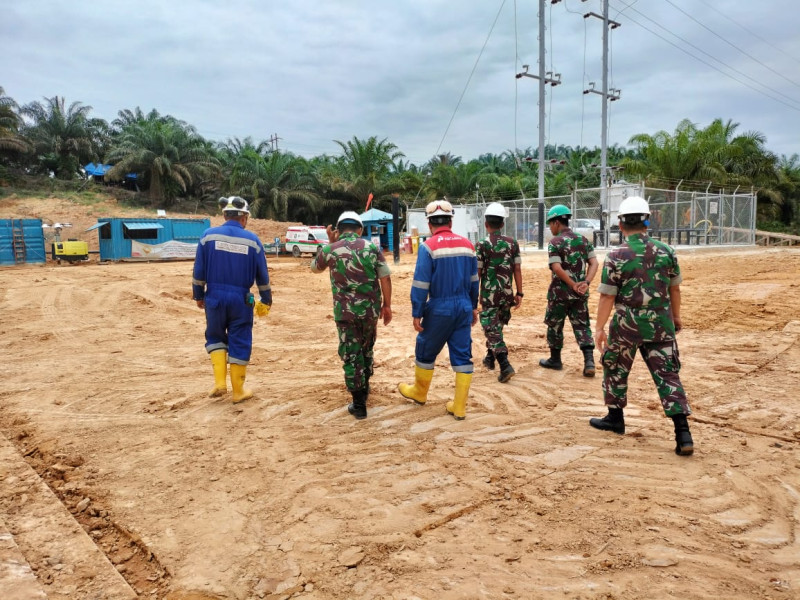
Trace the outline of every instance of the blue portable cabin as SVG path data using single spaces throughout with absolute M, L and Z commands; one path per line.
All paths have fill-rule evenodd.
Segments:
M 126 218 L 103 218 L 85 231 L 98 230 L 99 242 L 100 261 L 114 261 L 128 259 L 132 256 L 131 240 L 136 240 L 144 244 L 162 244 L 173 240 L 186 243 L 197 244 L 205 230 L 210 227 L 210 219 Z
M 363 225 L 363 230 L 362 237 L 366 238 L 371 240 L 377 236 L 380 240 L 380 247 L 393 252 L 393 216 L 389 213 L 380 210 L 375 207 L 359 215 Z
M 0 219 L 0 265 L 7 265 L 45 263 L 47 255 L 41 219 Z

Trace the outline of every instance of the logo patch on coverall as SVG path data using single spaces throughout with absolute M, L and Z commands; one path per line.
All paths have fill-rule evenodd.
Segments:
M 216 241 L 215 246 L 215 250 L 220 250 L 222 251 L 240 254 L 248 254 L 248 247 L 244 245 L 237 244 L 233 244 L 228 242 L 220 241 Z

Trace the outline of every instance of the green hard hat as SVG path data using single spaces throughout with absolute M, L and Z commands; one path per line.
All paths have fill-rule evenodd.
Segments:
M 555 218 L 566 216 L 568 217 L 571 216 L 571 210 L 566 206 L 561 204 L 557 204 L 552 207 L 547 213 L 546 222 L 548 223 Z

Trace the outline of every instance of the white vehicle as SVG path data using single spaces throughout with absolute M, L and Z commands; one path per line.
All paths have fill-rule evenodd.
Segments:
M 329 243 L 326 228 L 322 226 L 297 226 L 288 228 L 286 236 L 285 248 L 286 252 L 291 252 L 293 256 L 298 257 L 303 253 L 310 253 L 315 254 L 321 251 L 322 247 Z
M 597 219 L 574 218 L 570 220 L 570 227 L 573 232 L 583 235 L 589 242 L 593 242 L 595 231 L 600 231 L 600 221 Z M 544 241 L 545 247 L 553 237 L 547 225 L 544 230 Z M 532 240 L 536 242 L 538 233 L 536 224 L 532 231 Z
M 579 233 L 585 237 L 591 242 L 593 242 L 593 233 L 596 231 L 600 231 L 600 220 L 598 219 L 576 218 L 571 223 L 572 229 L 577 233 Z

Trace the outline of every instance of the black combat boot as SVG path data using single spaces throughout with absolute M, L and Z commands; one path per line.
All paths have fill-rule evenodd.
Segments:
M 563 366 L 561 359 L 561 349 L 556 349 L 550 348 L 550 357 L 547 359 L 541 359 L 539 362 L 540 366 L 545 368 L 557 370 L 561 370 Z
M 515 373 L 515 371 L 508 361 L 507 353 L 499 353 L 495 355 L 501 369 L 497 380 L 504 383 L 508 382 Z
M 595 364 L 593 358 L 593 347 L 583 347 L 581 348 L 584 358 L 584 364 L 583 375 L 586 377 L 595 377 Z
M 348 405 L 348 412 L 357 419 L 361 420 L 367 418 L 367 410 L 366 406 L 367 392 L 363 388 L 362 390 L 351 390 L 353 402 Z
M 490 348 L 487 352 L 486 357 L 482 360 L 483 364 L 487 369 L 491 370 L 495 370 L 495 356 L 492 350 Z
M 609 407 L 607 416 L 600 418 L 590 418 L 590 425 L 595 428 L 606 431 L 611 431 L 618 434 L 625 434 L 625 427 L 623 409 L 619 408 L 613 408 Z
M 685 414 L 679 414 L 671 417 L 674 423 L 676 446 L 675 450 L 676 454 L 686 456 L 693 454 L 693 442 L 686 416 Z

